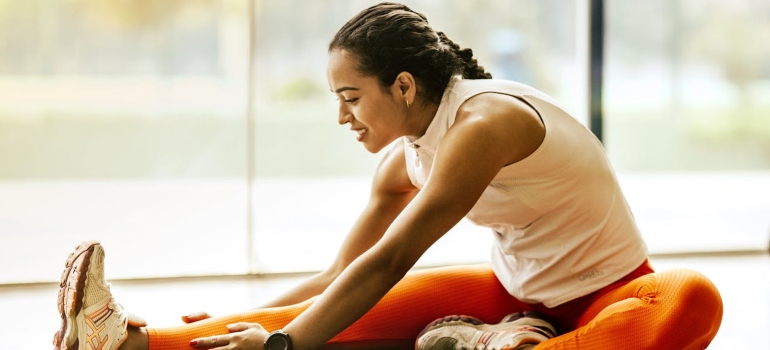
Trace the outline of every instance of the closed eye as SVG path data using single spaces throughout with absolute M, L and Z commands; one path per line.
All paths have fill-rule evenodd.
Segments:
M 343 97 L 342 101 L 349 104 L 354 103 L 360 99 L 358 98 L 344 99 Z M 337 101 L 340 101 L 340 99 L 339 97 L 335 97 L 336 102 Z

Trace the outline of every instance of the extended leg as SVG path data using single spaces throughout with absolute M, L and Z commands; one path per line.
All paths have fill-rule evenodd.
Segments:
M 485 322 L 496 322 L 511 312 L 532 310 L 530 306 L 515 299 L 502 287 L 488 265 L 474 265 L 437 268 L 411 272 L 400 282 L 371 310 L 355 323 L 331 340 L 329 344 L 398 340 L 413 340 L 427 324 L 436 319 L 451 314 L 463 314 L 473 316 Z M 312 300 L 302 303 L 285 307 L 249 311 L 233 315 L 218 317 L 177 327 L 159 329 L 147 328 L 151 350 L 186 349 L 190 340 L 195 338 L 227 333 L 225 326 L 237 322 L 258 322 L 269 331 L 283 327 L 309 306 Z

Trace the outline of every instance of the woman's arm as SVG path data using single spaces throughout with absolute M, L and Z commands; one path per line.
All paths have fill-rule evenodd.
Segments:
M 403 143 L 397 142 L 382 158 L 375 172 L 373 179 L 369 201 L 347 235 L 333 263 L 323 271 L 312 276 L 278 297 L 258 307 L 261 308 L 284 306 L 298 303 L 320 294 L 340 275 L 349 264 L 378 241 L 396 217 L 413 198 L 418 191 L 411 183 L 406 170 L 404 151 Z M 212 317 L 207 312 L 196 312 L 182 317 L 183 322 L 191 323 Z
M 277 298 L 261 306 L 263 308 L 289 305 L 301 302 L 320 294 L 341 274 L 350 263 L 374 245 L 379 240 L 396 217 L 415 196 L 417 190 L 411 183 L 406 172 L 403 142 L 396 142 L 393 147 L 384 155 L 376 170 L 368 203 L 352 227 L 345 239 L 333 263 L 325 270 L 311 277 Z
M 532 109 L 513 97 L 489 96 L 485 94 L 470 99 L 458 112 L 457 121 L 442 140 L 438 148 L 430 177 L 424 187 L 391 224 L 379 241 L 353 261 L 311 306 L 284 329 L 293 338 L 295 349 L 315 349 L 353 323 L 377 303 L 407 272 L 429 247 L 467 214 L 500 169 L 531 154 L 543 140 L 545 130 L 539 118 Z

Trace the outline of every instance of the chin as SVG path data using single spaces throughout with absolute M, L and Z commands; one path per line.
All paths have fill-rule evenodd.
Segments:
M 387 148 L 395 142 L 401 142 L 401 137 L 396 137 L 390 140 L 386 140 L 376 143 L 371 143 L 367 140 L 363 142 L 363 145 L 366 150 L 371 153 L 374 154 L 378 153 L 384 149 Z
M 379 152 L 384 147 L 380 147 L 370 146 L 365 144 L 364 147 L 367 151 L 373 154 L 375 154 Z
M 364 142 L 366 143 L 363 143 L 364 148 L 369 152 L 373 154 L 375 154 L 381 151 L 386 145 L 368 143 Z

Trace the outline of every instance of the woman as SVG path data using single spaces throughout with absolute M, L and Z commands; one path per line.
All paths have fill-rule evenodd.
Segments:
M 370 199 L 346 238 L 332 266 L 260 309 L 223 317 L 193 316 L 186 320 L 189 324 L 169 329 L 146 328 L 144 322 L 125 311 L 112 298 L 103 276 L 103 250 L 97 242 L 82 243 L 67 261 L 59 297 L 62 327 L 53 340 L 57 349 L 312 349 L 335 343 L 414 341 L 417 349 L 593 349 L 703 349 L 717 333 L 722 313 L 721 299 L 713 284 L 698 272 L 682 270 L 655 273 L 649 264 L 646 247 L 601 145 L 595 137 L 547 95 L 522 84 L 494 79 L 477 64 L 470 49 L 461 49 L 442 33 L 432 30 L 424 16 L 400 4 L 384 3 L 365 9 L 344 25 L 330 42 L 327 74 L 331 90 L 339 97 L 339 124 L 348 125 L 369 152 L 378 152 L 389 146 L 374 176 Z M 491 229 L 496 240 L 490 265 L 450 267 L 409 272 L 421 255 L 463 217 Z

